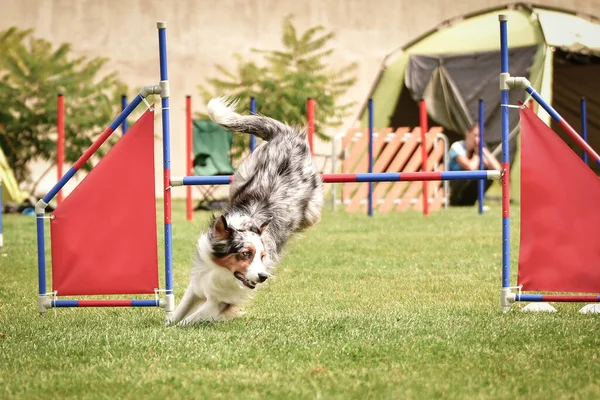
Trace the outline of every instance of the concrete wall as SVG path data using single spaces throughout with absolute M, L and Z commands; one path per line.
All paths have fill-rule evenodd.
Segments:
M 184 175 L 184 152 L 185 94 L 194 95 L 194 110 L 205 108 L 197 94 L 197 85 L 216 74 L 214 63 L 235 66 L 231 56 L 235 51 L 249 57 L 251 48 L 279 48 L 281 19 L 288 14 L 294 14 L 296 27 L 301 31 L 320 23 L 337 34 L 334 44 L 336 51 L 331 59 L 333 63 L 359 62 L 358 82 L 347 98 L 360 102 L 364 100 L 385 55 L 446 19 L 508 2 L 495 0 L 374 0 L 370 1 L 362 0 L 195 0 L 160 1 L 152 0 L 0 0 L 0 29 L 15 25 L 21 28 L 35 28 L 35 34 L 57 44 L 64 42 L 72 42 L 74 55 L 111 57 L 110 70 L 117 70 L 124 81 L 132 88 L 158 82 L 158 59 L 156 21 L 163 20 L 168 22 L 168 45 L 169 77 L 171 86 L 172 150 L 172 175 Z M 600 15 L 600 0 L 544 0 L 537 3 Z M 156 144 L 157 165 L 162 165 L 161 145 Z M 44 183 L 43 190 L 47 189 L 54 183 L 52 174 Z M 157 189 L 161 191 L 162 181 L 157 169 Z M 321 151 L 329 152 L 329 145 L 321 146 Z M 179 189 L 173 195 L 183 195 L 185 190 Z

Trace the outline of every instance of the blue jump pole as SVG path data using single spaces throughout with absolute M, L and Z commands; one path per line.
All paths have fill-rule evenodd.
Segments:
M 373 139 L 374 121 L 373 100 L 370 98 L 368 102 L 368 108 L 369 128 L 368 126 L 369 134 L 369 145 L 368 143 L 369 159 L 368 171 L 371 175 L 373 172 Z M 368 195 L 368 214 L 371 218 L 373 215 L 373 182 L 369 182 Z
M 257 114 L 256 113 L 256 101 L 255 97 L 251 97 L 250 102 L 250 113 L 253 115 Z M 256 145 L 256 139 L 254 135 L 250 135 L 250 150 L 252 153 L 255 149 Z
M 171 195 L 170 178 L 171 174 L 170 167 L 170 103 L 168 94 L 163 92 L 161 96 L 162 120 L 163 145 L 164 201 L 164 234 L 165 256 L 165 269 L 166 311 L 168 319 L 174 307 L 173 283 L 172 264 L 172 250 Z M 167 51 L 166 26 L 166 22 L 157 22 L 158 32 L 161 86 L 168 86 Z
M 484 140 L 484 101 L 481 99 L 479 99 L 479 110 L 478 114 L 479 134 L 479 158 L 480 156 L 479 170 L 484 170 L 484 158 L 483 154 Z M 485 182 L 481 179 L 478 183 L 478 198 L 479 214 L 483 214 L 484 198 L 484 190 Z
M 121 94 L 121 105 L 122 111 L 126 109 L 127 105 L 127 97 L 124 93 L 122 96 Z M 127 132 L 128 128 L 128 126 L 127 119 L 125 118 L 122 123 L 121 126 L 122 130 L 122 134 L 124 134 Z
M 588 139 L 587 130 L 587 103 L 585 97 L 582 97 L 580 101 L 580 107 L 581 129 L 581 133 L 583 140 L 587 143 Z M 582 157 L 585 164 L 588 164 L 588 155 L 584 150 L 582 153 Z
M 502 185 L 502 291 L 501 302 L 503 311 L 510 311 L 510 305 L 506 300 L 508 293 L 510 293 L 510 185 L 509 144 L 509 87 L 506 85 L 501 87 L 501 121 L 502 155 L 501 161 L 502 177 L 501 181 Z M 508 75 L 509 71 L 508 46 L 507 23 L 507 15 L 499 15 L 500 26 L 501 70 L 501 83 L 503 74 Z
M 38 268 L 38 294 L 40 297 L 46 295 L 46 269 L 45 248 L 44 225 L 44 214 L 39 214 L 39 212 L 36 216 L 37 240 Z M 40 313 L 44 314 L 43 312 L 40 308 Z

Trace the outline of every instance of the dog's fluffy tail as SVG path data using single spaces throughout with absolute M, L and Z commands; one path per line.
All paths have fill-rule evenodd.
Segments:
M 236 132 L 251 134 L 268 141 L 276 135 L 297 132 L 295 129 L 283 123 L 268 117 L 259 115 L 240 115 L 235 110 L 238 101 L 232 101 L 225 97 L 218 97 L 210 100 L 207 106 L 209 117 L 215 122 L 229 130 Z

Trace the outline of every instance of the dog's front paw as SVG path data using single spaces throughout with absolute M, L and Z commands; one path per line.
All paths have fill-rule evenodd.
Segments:
M 178 322 L 177 317 L 176 319 L 175 313 L 167 313 L 164 321 L 165 326 L 171 326 L 177 322 Z
M 185 320 L 181 320 L 183 321 L 180 321 L 175 325 L 179 327 L 183 326 L 188 325 L 188 322 Z
M 225 320 L 226 319 L 221 316 L 205 316 L 201 317 L 188 317 L 177 323 L 177 326 L 181 327 L 184 326 L 200 324 L 205 324 L 221 322 Z

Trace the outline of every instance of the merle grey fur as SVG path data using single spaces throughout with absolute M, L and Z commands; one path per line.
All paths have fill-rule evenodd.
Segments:
M 222 213 L 231 233 L 229 240 L 216 240 L 214 233 L 216 218 L 211 225 L 209 233 L 215 256 L 236 251 L 244 244 L 243 235 L 245 231 L 260 232 L 266 254 L 263 264 L 271 270 L 280 260 L 285 249 L 285 245 L 293 234 L 302 231 L 320 221 L 323 198 L 322 181 L 313 159 L 308 145 L 306 129 L 299 129 L 265 116 L 234 114 L 223 127 L 234 132 L 252 134 L 264 140 L 249 157 L 244 160 L 235 173 L 230 187 L 229 200 Z

